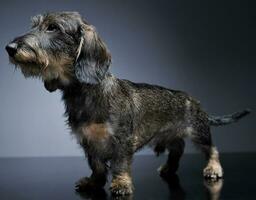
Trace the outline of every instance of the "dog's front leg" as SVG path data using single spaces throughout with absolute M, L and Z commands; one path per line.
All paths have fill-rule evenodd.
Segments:
M 111 167 L 113 179 L 112 180 L 110 188 L 113 195 L 125 195 L 132 194 L 133 192 L 133 186 L 131 176 L 131 169 L 132 155 L 127 155 L 126 152 L 119 150 L 118 151 L 117 155 L 111 160 Z M 123 156 L 122 153 L 122 151 L 123 152 Z
M 76 190 L 78 191 L 82 191 L 98 189 L 102 188 L 106 184 L 107 178 L 107 166 L 105 162 L 99 158 L 92 156 L 89 155 L 88 158 L 88 163 L 91 169 L 92 169 L 92 173 L 90 177 L 84 177 L 79 180 L 76 184 Z

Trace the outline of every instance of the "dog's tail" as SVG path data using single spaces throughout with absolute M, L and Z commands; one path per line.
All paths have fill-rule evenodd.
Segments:
M 236 122 L 240 119 L 247 115 L 251 113 L 251 110 L 249 109 L 245 109 L 245 110 L 238 112 L 233 113 L 233 114 L 221 116 L 209 116 L 208 119 L 211 126 L 218 126 L 225 125 Z

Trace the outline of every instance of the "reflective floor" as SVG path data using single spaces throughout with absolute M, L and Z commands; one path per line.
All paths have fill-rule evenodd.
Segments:
M 80 194 L 75 192 L 74 188 L 74 184 L 79 178 L 91 174 L 84 159 L 79 157 L 36 158 L 8 158 L 0 159 L 0 200 L 36 200 L 45 199 L 49 200 L 68 199 L 134 199 L 145 200 L 178 199 L 228 199 L 232 200 L 237 199 L 255 199 L 256 177 L 254 170 L 256 169 L 256 154 L 222 154 L 221 159 L 224 170 L 224 180 L 220 180 L 216 182 L 205 182 L 202 176 L 202 170 L 205 163 L 202 155 L 197 155 L 184 155 L 182 159 L 179 171 L 177 176 L 173 176 L 170 180 L 166 181 L 159 177 L 156 170 L 160 164 L 164 162 L 165 156 L 160 157 L 150 156 L 135 156 L 132 173 L 135 189 L 134 195 L 123 198 L 115 198 L 111 196 L 108 190 L 109 184 L 105 186 L 105 190 L 89 193 Z

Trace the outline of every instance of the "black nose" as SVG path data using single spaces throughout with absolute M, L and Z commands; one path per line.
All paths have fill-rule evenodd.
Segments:
M 14 56 L 17 52 L 17 43 L 11 43 L 6 46 L 6 50 L 8 53 L 10 57 L 14 57 Z

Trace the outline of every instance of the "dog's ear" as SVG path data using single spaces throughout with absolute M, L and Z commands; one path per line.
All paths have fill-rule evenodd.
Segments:
M 100 38 L 95 30 L 93 26 L 84 23 L 79 26 L 78 31 L 78 35 L 80 35 L 79 40 L 79 45 L 77 51 L 76 61 L 75 68 L 75 74 L 78 80 L 82 82 L 93 84 L 99 83 L 106 75 L 108 71 L 109 67 L 111 63 L 111 56 L 107 49 L 106 45 L 104 43 Z

